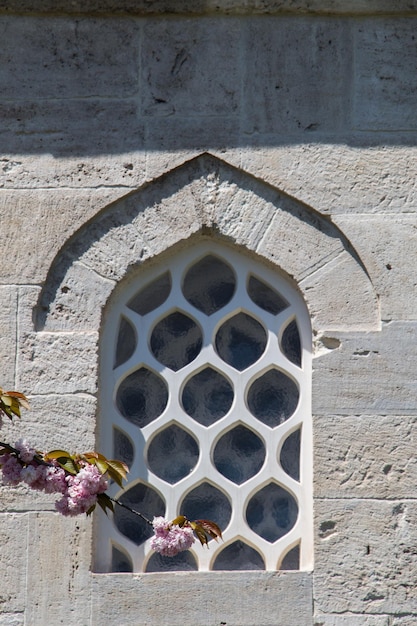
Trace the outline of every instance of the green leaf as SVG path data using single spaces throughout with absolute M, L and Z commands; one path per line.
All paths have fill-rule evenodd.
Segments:
M 62 450 L 57 449 L 59 450 L 53 450 L 44 455 L 45 460 L 52 459 L 64 458 L 64 457 L 68 458 L 72 458 L 72 456 L 69 452 Z
M 191 520 L 190 525 L 200 542 L 202 546 L 207 545 L 208 547 L 208 539 L 203 527 L 197 523 L 192 521 Z
M 108 495 L 104 493 L 100 494 L 98 494 L 97 498 L 97 502 L 106 515 L 107 515 L 107 509 L 112 510 L 110 511 L 114 512 L 114 507 L 113 503 Z
M 217 524 L 210 520 L 195 520 L 196 523 L 211 537 L 217 541 L 218 538 L 222 539 L 222 534 L 221 530 Z

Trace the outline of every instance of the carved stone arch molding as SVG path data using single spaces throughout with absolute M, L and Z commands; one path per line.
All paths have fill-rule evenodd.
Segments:
M 111 204 L 82 227 L 64 246 L 52 264 L 38 302 L 35 318 L 35 329 L 47 331 L 95 331 L 99 329 L 103 308 L 117 284 L 143 263 L 176 246 L 198 237 L 214 237 L 240 246 L 250 253 L 254 253 L 295 280 L 304 298 L 310 313 L 313 331 L 317 333 L 332 330 L 376 330 L 380 323 L 378 299 L 364 265 L 340 229 L 312 208 L 240 170 L 208 154 L 202 154 Z

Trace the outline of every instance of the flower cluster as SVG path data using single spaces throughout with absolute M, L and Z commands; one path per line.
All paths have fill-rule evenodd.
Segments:
M 16 452 L 6 452 L 0 455 L 0 466 L 3 477 L 3 484 L 15 486 L 21 482 L 25 482 L 33 489 L 50 493 L 61 494 L 61 499 L 55 503 L 57 511 L 66 516 L 71 516 L 86 513 L 96 505 L 98 495 L 105 492 L 109 483 L 96 466 L 86 461 L 79 461 L 79 470 L 74 475 L 65 471 L 54 458 L 46 464 L 40 455 L 24 440 L 19 440 L 14 447 Z
M 43 454 L 31 447 L 26 440 L 21 439 L 13 446 L 0 441 L 0 469 L 2 473 L 3 484 L 11 486 L 24 482 L 33 489 L 50 494 L 60 494 L 61 498 L 55 504 L 57 511 L 66 516 L 73 516 L 85 513 L 90 514 L 98 503 L 105 513 L 109 510 L 114 512 L 114 503 L 134 513 L 153 526 L 154 534 L 151 540 L 151 548 L 164 556 L 172 557 L 182 551 L 187 550 L 193 545 L 196 536 L 202 545 L 208 545 L 209 538 L 215 539 L 222 538 L 221 529 L 211 520 L 199 520 L 191 521 L 181 514 L 170 522 L 162 517 L 155 517 L 152 524 L 145 516 L 105 493 L 108 487 L 108 479 L 112 480 L 121 488 L 129 470 L 127 465 L 120 460 L 108 459 L 98 452 L 89 452 L 73 455 L 64 450 L 56 450 Z M 14 391 L 4 391 L 0 387 L 0 420 L 4 414 L 11 419 L 20 416 L 20 408 L 30 408 L 27 399 L 22 393 Z
M 162 517 L 154 517 L 152 524 L 154 529 L 154 535 L 151 540 L 150 544 L 152 549 L 158 552 L 163 556 L 172 557 L 182 551 L 189 549 L 195 541 L 193 530 L 190 526 L 186 525 L 181 526 L 168 521 Z

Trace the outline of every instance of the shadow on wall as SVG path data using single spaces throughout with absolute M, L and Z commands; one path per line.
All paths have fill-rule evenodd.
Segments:
M 319 142 L 358 145 L 415 144 L 417 137 L 417 74 L 414 69 L 417 56 L 416 19 L 330 17 L 298 15 L 167 17 L 51 17 L 2 15 L 0 19 L 0 115 L 3 123 L 0 129 L 0 143 L 3 154 L 52 154 L 56 157 L 124 153 L 136 151 L 217 150 L 242 146 L 256 147 Z

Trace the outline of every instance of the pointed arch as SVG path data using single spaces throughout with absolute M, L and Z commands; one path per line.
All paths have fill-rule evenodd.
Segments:
M 119 281 L 126 277 L 139 266 L 174 246 L 181 245 L 191 237 L 215 238 L 241 246 L 277 268 L 296 281 L 309 310 L 314 331 L 341 330 L 376 330 L 380 323 L 378 299 L 365 267 L 343 232 L 326 217 L 298 200 L 209 154 L 202 154 L 109 205 L 88 222 L 69 239 L 54 260 L 39 298 L 35 316 L 36 330 L 98 330 L 105 303 Z

